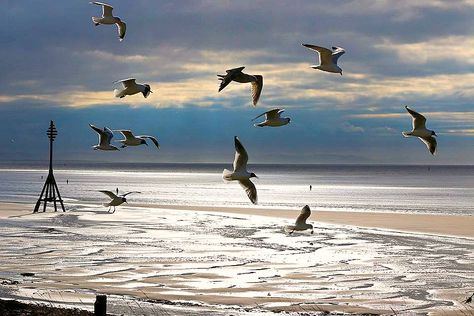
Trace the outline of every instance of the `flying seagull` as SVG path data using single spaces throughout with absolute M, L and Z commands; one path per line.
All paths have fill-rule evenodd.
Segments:
M 126 29 L 126 23 L 122 21 L 119 17 L 115 17 L 112 15 L 113 7 L 107 4 L 100 2 L 91 2 L 89 3 L 94 4 L 102 6 L 102 8 L 103 12 L 101 17 L 92 17 L 92 20 L 96 27 L 97 26 L 101 24 L 109 25 L 116 24 L 118 29 L 119 40 L 122 41 L 125 35 Z
M 115 211 L 116 206 L 118 206 L 124 203 L 128 203 L 126 197 L 128 195 L 134 193 L 141 193 L 137 191 L 134 191 L 130 192 L 120 195 L 117 195 L 111 191 L 102 190 L 98 191 L 101 192 L 105 194 L 112 199 L 109 203 L 105 203 L 103 204 L 105 207 L 109 207 L 108 211 L 109 213 L 111 209 L 113 206 L 113 214 Z M 118 194 L 118 190 L 117 189 L 117 194 Z
M 260 127 L 268 126 L 275 127 L 286 125 L 289 123 L 291 119 L 287 117 L 285 118 L 280 117 L 281 113 L 282 113 L 286 110 L 278 108 L 277 108 L 275 108 L 259 115 L 253 119 L 251 120 L 253 121 L 262 116 L 265 115 L 265 121 L 264 121 L 254 125 Z
M 410 114 L 413 118 L 412 123 L 413 127 L 412 131 L 408 132 L 406 131 L 402 132 L 403 136 L 407 137 L 412 136 L 418 137 L 428 148 L 431 154 L 435 156 L 437 145 L 437 140 L 432 136 L 437 136 L 435 132 L 425 128 L 426 119 L 424 116 L 416 112 L 405 106 L 406 109 Z
M 122 148 L 124 148 L 128 146 L 138 146 L 142 144 L 148 145 L 146 141 L 146 139 L 150 139 L 155 145 L 159 150 L 159 146 L 160 147 L 158 142 L 156 138 L 152 136 L 144 135 L 134 136 L 132 132 L 129 130 L 116 130 L 121 133 L 125 138 L 121 140 L 118 141 L 122 143 Z
M 93 148 L 95 150 L 103 150 L 108 151 L 115 150 L 119 150 L 118 148 L 110 144 L 111 139 L 113 138 L 113 134 L 111 130 L 109 128 L 105 127 L 102 129 L 98 128 L 95 126 L 91 124 L 88 125 L 98 134 L 99 138 L 99 143 L 98 145 L 94 145 Z
M 242 187 L 253 204 L 257 204 L 257 191 L 255 185 L 249 179 L 253 177 L 258 178 L 254 173 L 249 173 L 247 170 L 248 155 L 245 149 L 241 143 L 237 136 L 234 137 L 235 156 L 233 164 L 233 172 L 226 169 L 223 170 L 223 180 L 230 181 L 237 180 Z
M 122 98 L 126 96 L 127 95 L 133 95 L 141 92 L 146 99 L 152 91 L 151 90 L 150 85 L 146 84 L 138 84 L 135 82 L 136 78 L 130 78 L 126 79 L 120 80 L 114 82 L 114 84 L 121 82 L 124 88 L 122 90 L 116 89 L 114 89 L 114 93 L 115 97 Z
M 309 229 L 311 229 L 311 234 L 315 233 L 314 232 L 313 227 L 311 224 L 307 224 L 306 221 L 310 216 L 311 215 L 311 211 L 308 205 L 305 205 L 302 210 L 300 214 L 297 218 L 295 224 L 296 225 L 291 225 L 285 226 L 285 231 L 286 231 L 290 234 L 291 234 L 295 231 L 303 231 Z
M 309 44 L 301 44 L 304 46 L 319 53 L 319 61 L 320 61 L 319 65 L 312 65 L 311 68 L 317 69 L 328 72 L 335 73 L 340 73 L 342 76 L 342 70 L 337 64 L 339 57 L 343 55 L 346 51 L 342 48 L 333 46 L 331 50 L 327 48 Z
M 221 81 L 221 83 L 218 92 L 222 90 L 232 81 L 243 83 L 251 83 L 252 102 L 255 107 L 260 97 L 263 86 L 263 75 L 251 75 L 243 73 L 242 70 L 246 67 L 241 67 L 228 70 L 226 70 L 226 75 L 217 75 Z

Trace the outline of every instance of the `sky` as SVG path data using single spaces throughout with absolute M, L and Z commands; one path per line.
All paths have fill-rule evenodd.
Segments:
M 48 156 L 46 130 L 51 119 L 55 121 L 59 134 L 55 144 L 55 158 L 62 160 L 149 162 L 233 162 L 233 136 L 238 135 L 250 155 L 250 163 L 441 164 L 474 164 L 474 159 L 474 1 L 401 0 L 397 1 L 270 1 L 185 0 L 181 1 L 121 0 L 108 1 L 114 8 L 114 14 L 127 23 L 127 32 L 123 42 L 118 41 L 116 26 L 94 26 L 90 17 L 101 15 L 101 8 L 86 1 L 4 1 L 0 13 L 0 130 L 0 160 L 43 160 Z M 129 129 L 138 134 L 155 135 L 162 148 L 145 147 L 127 148 L 118 152 L 103 152 L 91 150 L 98 138 L 88 123 L 113 129 Z M 218 94 L 217 74 L 242 65 L 247 73 L 264 75 L 264 88 L 257 107 L 252 107 L 249 84 L 232 83 Z M 405 104 L 427 117 L 427 127 L 437 132 L 438 138 L 438 154 L 432 157 L 423 143 L 416 138 L 404 138 L 400 132 L 411 129 L 411 118 L 404 108 Z M 317 55 L 300 44 L 343 47 L 347 52 L 338 60 L 344 75 L 315 71 L 310 66 L 318 63 Z M 153 93 L 146 99 L 140 94 L 119 99 L 113 97 L 114 81 L 130 77 L 151 85 Z M 274 107 L 284 108 L 292 123 L 278 128 L 258 128 L 253 126 L 252 118 Z M 121 139 L 118 133 L 112 141 Z

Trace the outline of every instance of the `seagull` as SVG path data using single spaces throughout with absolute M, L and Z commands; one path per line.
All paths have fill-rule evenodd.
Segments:
M 98 134 L 99 138 L 99 144 L 93 146 L 94 150 L 104 150 L 108 151 L 113 150 L 119 150 L 118 148 L 112 145 L 110 145 L 110 142 L 113 137 L 113 133 L 112 132 L 109 128 L 105 127 L 102 129 L 98 128 L 91 124 L 88 125 Z
M 285 111 L 284 109 L 276 108 L 261 114 L 253 119 L 251 120 L 253 121 L 258 118 L 264 115 L 265 115 L 265 121 L 254 125 L 260 127 L 268 126 L 275 127 L 281 126 L 289 124 L 291 119 L 289 118 L 283 118 L 279 116 Z
M 97 26 L 101 24 L 111 25 L 112 24 L 116 24 L 118 29 L 119 40 L 122 41 L 125 35 L 126 29 L 126 23 L 122 21 L 119 17 L 114 17 L 112 14 L 113 7 L 108 4 L 107 4 L 100 2 L 90 2 L 90 4 L 94 4 L 102 6 L 102 8 L 103 12 L 101 17 L 92 17 L 92 20 L 96 27 Z
M 310 216 L 311 215 L 311 211 L 308 205 L 305 205 L 302 210 L 300 214 L 297 218 L 295 224 L 296 225 L 291 225 L 285 226 L 285 231 L 286 231 L 290 234 L 292 234 L 295 230 L 298 231 L 303 231 L 309 229 L 311 229 L 311 234 L 315 233 L 314 232 L 313 227 L 311 224 L 307 224 L 306 221 Z
M 218 92 L 222 90 L 232 81 L 243 83 L 251 83 L 252 101 L 254 106 L 256 106 L 262 91 L 263 85 L 263 76 L 259 75 L 251 75 L 243 73 L 242 70 L 246 67 L 241 67 L 227 70 L 225 75 L 217 75 L 221 81 L 221 83 Z
M 118 189 L 117 191 L 117 195 L 111 191 L 103 190 L 98 191 L 101 192 L 105 194 L 111 198 L 112 199 L 109 203 L 105 203 L 103 204 L 105 207 L 109 207 L 108 211 L 109 213 L 111 209 L 113 206 L 113 214 L 115 211 L 116 206 L 118 206 L 124 203 L 128 203 L 126 197 L 128 195 L 134 193 L 140 193 L 142 192 L 134 191 L 130 192 L 120 195 L 118 195 Z
M 327 48 L 309 44 L 301 44 L 304 46 L 319 53 L 320 64 L 311 66 L 312 68 L 317 69 L 328 72 L 335 73 L 340 73 L 342 76 L 342 70 L 337 64 L 339 57 L 343 55 L 346 51 L 342 48 L 333 46 L 331 50 Z
M 409 132 L 405 131 L 401 133 L 406 137 L 413 136 L 418 137 L 422 141 L 423 141 L 428 148 L 431 154 L 435 156 L 437 145 L 437 140 L 432 136 L 437 136 L 435 132 L 425 128 L 426 119 L 424 116 L 416 112 L 405 106 L 406 110 L 410 113 L 413 118 L 412 124 L 413 126 L 413 130 Z
M 257 204 L 257 191 L 255 185 L 249 179 L 253 177 L 258 178 L 254 173 L 249 173 L 247 170 L 248 155 L 245 149 L 241 143 L 237 136 L 234 137 L 235 155 L 233 165 L 233 172 L 226 169 L 223 170 L 223 180 L 230 181 L 237 180 L 242 187 L 253 204 Z
M 114 84 L 117 83 L 121 82 L 123 85 L 124 89 L 120 90 L 116 89 L 114 89 L 114 93 L 115 97 L 122 98 L 126 96 L 127 95 L 133 95 L 141 92 L 146 99 L 152 91 L 151 90 L 150 85 L 146 84 L 138 84 L 135 82 L 136 78 L 129 78 L 127 79 L 119 80 L 114 82 Z
M 128 146 L 137 146 L 143 144 L 148 145 L 146 141 L 146 139 L 150 139 L 155 145 L 159 150 L 159 146 L 160 147 L 158 142 L 156 138 L 152 136 L 144 135 L 134 136 L 132 132 L 129 130 L 115 130 L 121 133 L 125 138 L 121 140 L 118 141 L 122 143 L 122 148 L 124 148 Z

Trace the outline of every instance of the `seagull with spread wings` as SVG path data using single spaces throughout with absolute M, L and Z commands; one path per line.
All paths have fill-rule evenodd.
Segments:
M 98 191 L 108 196 L 112 200 L 108 203 L 106 203 L 102 204 L 106 207 L 109 207 L 108 211 L 109 213 L 111 209 L 113 206 L 113 212 L 114 214 L 116 206 L 118 206 L 124 203 L 128 203 L 126 197 L 128 195 L 134 193 L 140 193 L 142 192 L 135 191 L 129 192 L 121 195 L 117 195 L 118 193 L 118 189 L 116 194 L 111 191 L 103 190 Z
M 265 121 L 253 125 L 260 127 L 268 126 L 273 127 L 277 127 L 289 124 L 291 119 L 287 117 L 283 119 L 280 115 L 286 110 L 278 108 L 277 108 L 270 110 L 259 115 L 253 119 L 251 120 L 253 121 L 262 116 L 265 115 Z
M 263 75 L 251 75 L 243 73 L 242 70 L 246 67 L 240 67 L 232 69 L 226 70 L 226 75 L 217 75 L 219 80 L 221 80 L 221 84 L 220 84 L 218 92 L 222 91 L 229 83 L 233 81 L 241 83 L 251 83 L 252 102 L 253 106 L 256 106 L 261 94 L 263 87 Z
M 99 143 L 98 145 L 94 145 L 93 148 L 95 150 L 103 150 L 108 151 L 115 150 L 119 150 L 118 148 L 110 144 L 111 139 L 113 138 L 113 134 L 111 130 L 109 128 L 105 127 L 102 129 L 98 128 L 95 126 L 91 124 L 88 125 L 98 134 L 99 139 Z
M 133 95 L 141 92 L 146 99 L 148 97 L 150 93 L 152 93 L 150 85 L 146 84 L 138 84 L 135 82 L 136 78 L 129 78 L 127 79 L 120 80 L 113 82 L 116 83 L 122 83 L 123 87 L 124 88 L 120 90 L 118 89 L 114 89 L 114 93 L 115 97 L 119 98 L 123 98 L 127 95 Z
M 249 179 L 253 177 L 258 178 L 254 173 L 249 173 L 247 170 L 248 155 L 247 152 L 236 135 L 234 138 L 235 156 L 233 164 L 233 171 L 225 169 L 223 171 L 223 180 L 230 181 L 237 180 L 242 187 L 253 204 L 257 204 L 257 191 L 255 185 Z
M 155 137 L 147 135 L 140 135 L 136 136 L 129 130 L 115 130 L 121 133 L 124 137 L 124 139 L 118 141 L 122 143 L 122 148 L 124 148 L 128 146 L 138 146 L 144 144 L 148 146 L 146 139 L 150 139 L 155 145 L 159 150 L 160 146 L 158 142 L 158 141 Z
M 405 106 L 406 109 L 412 117 L 412 124 L 413 128 L 412 131 L 406 131 L 402 132 L 403 136 L 408 137 L 412 136 L 417 137 L 426 145 L 432 155 L 435 155 L 437 147 L 437 140 L 432 136 L 437 136 L 435 132 L 426 128 L 425 126 L 426 122 L 426 118 L 422 115 L 416 112 Z
M 301 44 L 310 49 L 319 53 L 319 65 L 314 65 L 310 66 L 314 69 L 317 69 L 328 72 L 334 73 L 338 73 L 342 75 L 342 70 L 337 64 L 339 57 L 346 53 L 344 49 L 340 47 L 333 46 L 331 50 L 327 48 L 309 44 Z
M 119 40 L 122 41 L 125 35 L 126 29 L 126 23 L 124 22 L 118 17 L 113 16 L 112 11 L 113 11 L 113 7 L 108 4 L 100 2 L 90 2 L 91 4 L 95 4 L 101 6 L 102 6 L 102 8 L 103 12 L 101 17 L 92 17 L 92 20 L 96 27 L 97 26 L 101 24 L 108 25 L 116 24 L 118 29 Z
M 314 232 L 312 224 L 307 224 L 306 221 L 310 216 L 311 215 L 311 211 L 308 205 L 305 205 L 302 210 L 300 214 L 297 218 L 295 224 L 296 225 L 291 225 L 285 226 L 285 231 L 291 234 L 295 231 L 305 231 L 303 230 L 311 229 L 311 234 L 315 233 Z

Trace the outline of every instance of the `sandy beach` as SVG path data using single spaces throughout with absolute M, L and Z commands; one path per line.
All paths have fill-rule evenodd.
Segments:
M 457 315 L 461 312 L 473 313 L 472 306 L 462 303 L 474 289 L 472 266 L 474 262 L 473 217 L 469 216 L 314 211 L 309 221 L 315 225 L 315 235 L 303 232 L 287 237 L 281 226 L 292 223 L 300 210 L 143 205 L 120 207 L 115 214 L 108 214 L 104 208 L 81 203 L 65 213 L 46 213 L 32 214 L 33 205 L 17 203 L 0 203 L 0 215 L 2 223 L 0 262 L 1 294 L 6 297 L 91 309 L 95 293 L 109 294 L 109 311 L 117 313 L 152 315 L 161 309 L 172 315 L 254 315 L 264 315 L 282 311 L 300 313 L 329 311 L 350 313 L 399 314 Z M 34 276 L 22 276 L 27 271 Z

